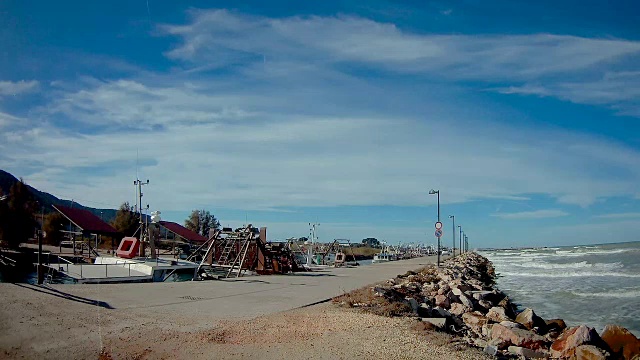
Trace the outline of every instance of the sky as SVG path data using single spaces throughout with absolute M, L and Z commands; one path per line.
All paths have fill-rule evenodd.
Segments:
M 134 179 L 151 180 L 143 189 L 143 203 L 161 212 L 164 220 L 183 222 L 192 209 L 209 209 L 226 227 L 248 223 L 268 227 L 268 239 L 309 236 L 309 223 L 319 223 L 318 240 L 376 238 L 392 243 L 435 244 L 434 223 L 437 219 L 437 199 L 429 190 L 439 190 L 444 246 L 452 243 L 459 224 L 473 247 L 552 246 L 640 240 L 640 65 L 640 5 L 634 1 L 380 1 L 180 1 L 137 0 L 117 1 L 47 1 L 7 0 L 0 2 L 0 167 L 43 191 L 93 207 L 117 208 L 124 201 L 135 203 Z

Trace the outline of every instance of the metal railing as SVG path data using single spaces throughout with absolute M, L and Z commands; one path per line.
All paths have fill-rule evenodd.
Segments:
M 64 273 L 71 275 L 79 276 L 79 279 L 90 279 L 86 277 L 85 278 L 86 272 L 84 269 L 86 267 L 87 269 L 92 268 L 97 268 L 104 267 L 104 278 L 109 278 L 109 267 L 114 268 L 127 268 L 127 277 L 132 277 L 131 272 L 131 266 L 134 265 L 141 264 L 138 262 L 126 262 L 111 264 L 75 264 L 65 259 L 59 258 L 65 263 L 56 263 L 60 267 L 56 270 L 62 269 Z M 134 270 L 134 277 L 141 276 L 148 276 L 145 274 L 140 275 L 139 271 Z M 126 276 L 117 274 L 112 277 L 124 277 Z M 92 278 L 99 278 L 96 276 L 92 276 Z M 97 275 L 97 272 L 90 275 Z M 50 265 L 50 266 L 54 265 L 55 263 Z

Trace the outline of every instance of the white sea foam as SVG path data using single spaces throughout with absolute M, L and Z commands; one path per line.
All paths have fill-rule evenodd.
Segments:
M 613 277 L 636 278 L 640 278 L 640 274 L 633 274 L 617 272 L 589 271 L 574 271 L 552 272 L 521 272 L 501 271 L 497 271 L 499 275 L 503 276 L 522 277 L 537 277 L 556 278 L 579 277 Z
M 574 295 L 582 297 L 598 297 L 621 298 L 640 298 L 640 289 L 622 289 L 608 292 L 589 292 L 589 293 L 573 291 L 571 293 Z
M 550 269 L 554 270 L 561 269 L 619 269 L 624 267 L 623 264 L 618 262 L 614 263 L 587 263 L 585 260 L 580 262 L 572 263 L 557 263 L 537 262 L 533 262 L 513 263 L 508 265 L 511 266 L 526 268 L 545 269 Z

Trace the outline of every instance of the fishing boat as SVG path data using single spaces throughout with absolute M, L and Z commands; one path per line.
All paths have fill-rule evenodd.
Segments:
M 395 254 L 391 252 L 389 247 L 383 247 L 382 251 L 379 253 L 374 255 L 374 257 L 372 261 L 372 263 L 379 263 L 392 261 L 397 260 L 397 258 Z

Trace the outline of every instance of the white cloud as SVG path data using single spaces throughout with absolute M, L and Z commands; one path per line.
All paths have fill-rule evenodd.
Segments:
M 426 73 L 443 77 L 489 81 L 537 78 L 548 75 L 573 73 L 640 52 L 640 42 L 610 39 L 594 39 L 563 35 L 542 34 L 524 35 L 448 35 L 419 34 L 402 31 L 393 24 L 376 22 L 368 19 L 347 16 L 333 17 L 312 16 L 308 17 L 271 18 L 250 16 L 226 11 L 194 10 L 192 14 L 193 21 L 187 25 L 165 25 L 160 28 L 165 33 L 181 37 L 184 43 L 167 53 L 170 58 L 183 60 L 195 63 L 213 63 L 221 66 L 229 62 L 248 61 L 262 61 L 264 55 L 275 60 L 297 58 L 312 63 L 335 63 L 351 61 L 379 66 L 391 71 L 403 73 Z
M 37 90 L 39 86 L 39 82 L 35 80 L 26 81 L 22 80 L 17 82 L 5 81 L 0 81 L 0 96 L 13 96 L 22 94 L 32 92 Z
M 630 212 L 626 213 L 615 213 L 599 215 L 594 216 L 595 218 L 612 219 L 640 219 L 640 212 Z
M 83 197 L 98 204 L 132 199 L 136 152 L 149 161 L 140 168 L 141 176 L 152 181 L 145 194 L 157 209 L 184 210 L 204 206 L 263 209 L 290 206 L 391 205 L 431 205 L 425 191 L 430 187 L 441 189 L 443 204 L 488 198 L 523 201 L 542 193 L 563 203 L 589 206 L 598 198 L 635 195 L 640 174 L 640 153 L 635 149 L 596 137 L 545 128 L 512 127 L 494 122 L 496 114 L 482 104 L 466 103 L 461 88 L 426 82 L 407 86 L 390 78 L 366 79 L 340 71 L 335 65 L 345 62 L 379 66 L 392 71 L 437 74 L 463 79 L 525 78 L 584 70 L 637 51 L 638 43 L 618 40 L 596 40 L 565 36 L 539 35 L 473 37 L 408 34 L 391 25 L 353 17 L 324 18 L 320 17 L 275 19 L 237 15 L 224 11 L 195 11 L 192 24 L 162 27 L 163 32 L 182 37 L 183 42 L 166 54 L 199 69 L 194 73 L 174 70 L 167 74 L 143 74 L 110 82 L 84 78 L 73 84 L 58 82 L 50 93 L 50 101 L 32 112 L 31 126 L 0 132 L 0 142 L 7 150 L 0 154 L 8 169 L 31 170 L 23 175 L 33 185 L 63 197 Z M 235 66 L 212 74 L 204 70 L 231 63 Z M 67 125 L 58 129 L 50 118 Z
M 631 72 L 627 71 L 608 72 L 598 79 L 587 79 L 580 81 L 554 83 L 544 86 L 532 84 L 495 89 L 501 93 L 508 94 L 535 95 L 543 97 L 555 97 L 577 103 L 585 104 L 606 105 L 615 110 L 619 115 L 640 116 L 640 71 Z
M 570 214 L 562 210 L 554 209 L 549 209 L 547 210 L 541 210 L 521 212 L 511 213 L 500 213 L 492 214 L 492 216 L 499 217 L 505 219 L 532 219 L 553 218 L 567 216 Z

